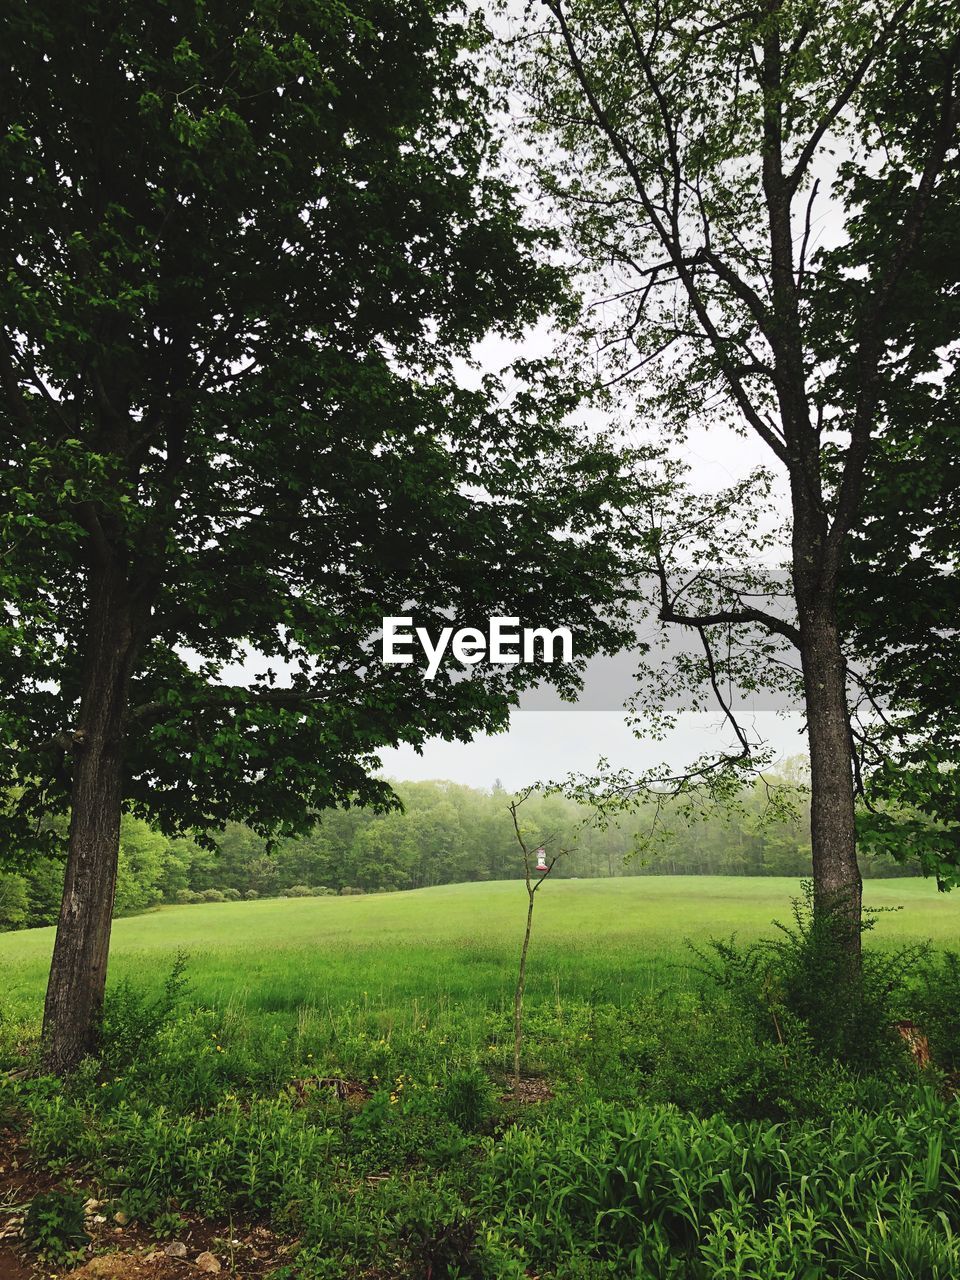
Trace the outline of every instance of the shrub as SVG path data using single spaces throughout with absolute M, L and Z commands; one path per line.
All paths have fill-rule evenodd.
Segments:
M 290 898 L 295 898 L 313 896 L 313 891 L 308 885 L 297 884 L 288 887 L 282 891 L 282 896 Z
M 916 969 L 925 949 L 917 945 L 888 952 L 863 949 L 861 980 L 851 978 L 849 952 L 849 918 L 843 910 L 813 912 L 813 883 L 804 882 L 802 898 L 793 901 L 793 926 L 775 923 L 780 936 L 740 948 L 732 942 L 713 941 L 710 954 L 694 950 L 706 964 L 707 975 L 729 998 L 734 1009 L 752 1022 L 757 1039 L 786 1048 L 793 1042 L 804 1041 L 818 1056 L 868 1072 L 886 1072 L 907 1066 L 907 1056 L 893 1026 L 904 1000 L 908 976 Z M 862 929 L 873 927 L 877 912 L 866 911 Z
M 935 1065 L 951 1073 L 960 1070 L 960 953 L 948 951 L 937 957 L 928 957 L 918 969 L 910 999 L 910 1010 L 921 1032 L 927 1036 Z
M 357 895 L 362 895 L 366 891 L 362 888 L 348 886 L 344 886 L 339 890 L 340 894 L 344 896 Z
M 202 891 L 199 896 L 201 901 L 208 903 L 215 903 L 225 901 L 225 896 L 224 892 L 215 888 L 209 888 Z
M 200 901 L 200 895 L 187 887 L 176 891 L 175 896 L 175 901 L 180 904 L 192 904 Z
M 700 1116 L 718 1113 L 731 1118 L 781 1121 L 829 1114 L 835 1101 L 824 1065 L 813 1053 L 802 1029 L 791 1024 L 788 1043 L 781 1045 L 757 1034 L 750 1016 L 725 996 L 704 1001 L 698 1008 L 678 1012 L 673 1025 L 663 1027 L 659 1054 L 646 1088 L 646 1096 L 656 1103 L 671 1103 Z
M 85 1228 L 84 1195 L 75 1191 L 52 1190 L 34 1197 L 25 1215 L 23 1229 L 24 1239 L 28 1247 L 49 1263 L 60 1264 L 76 1263 L 82 1260 L 89 1238 Z
M 249 900 L 257 899 L 260 895 L 256 889 L 251 888 L 246 890 L 243 894 L 244 899 Z
M 238 901 L 242 898 L 240 892 L 234 888 L 227 888 L 222 891 L 223 900 L 228 901 Z
M 185 954 L 180 951 L 158 997 L 151 1000 L 147 994 L 137 989 L 125 978 L 106 994 L 102 1021 L 101 1058 L 104 1065 L 113 1070 L 123 1068 L 153 1047 L 160 1032 L 170 1021 L 186 992 L 188 984 L 184 975 L 187 962 Z
M 480 1068 L 475 1067 L 452 1073 L 444 1083 L 441 1092 L 441 1107 L 446 1117 L 466 1132 L 475 1132 L 486 1128 L 493 1118 L 495 1107 L 494 1089 L 488 1076 Z

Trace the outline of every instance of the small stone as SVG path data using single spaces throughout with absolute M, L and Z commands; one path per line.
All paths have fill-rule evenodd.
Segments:
M 103 1202 L 94 1198 L 88 1198 L 84 1205 L 84 1211 L 85 1215 L 90 1216 L 96 1213 L 102 1206 Z
M 127 1225 L 129 1221 L 129 1216 L 125 1211 L 119 1210 L 114 1215 L 114 1220 L 118 1225 L 123 1226 Z
M 106 1216 L 102 1214 L 98 1213 L 93 1216 L 93 1222 L 96 1224 L 102 1224 L 106 1222 Z
M 87 1275 L 93 1277 L 105 1277 L 112 1278 L 116 1276 L 117 1255 L 106 1254 L 97 1256 L 90 1260 L 85 1267 Z
M 187 1247 L 182 1241 L 171 1241 L 165 1247 L 164 1253 L 169 1257 L 181 1258 L 187 1256 Z
M 221 1264 L 213 1254 L 207 1250 L 198 1255 L 195 1261 L 198 1269 L 204 1272 L 213 1273 L 218 1273 L 221 1269 Z

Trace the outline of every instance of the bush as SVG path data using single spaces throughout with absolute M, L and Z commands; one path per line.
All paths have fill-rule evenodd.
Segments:
M 199 896 L 201 901 L 208 903 L 215 903 L 225 901 L 225 895 L 223 891 L 213 888 L 202 890 Z
M 27 1246 L 47 1262 L 57 1264 L 77 1263 L 83 1259 L 89 1238 L 85 1228 L 84 1195 L 78 1192 L 54 1190 L 34 1196 L 24 1218 L 23 1233 Z
M 243 893 L 243 898 L 247 900 L 252 900 L 257 899 L 260 895 L 256 889 L 250 888 Z
M 814 914 L 812 882 L 804 882 L 802 899 L 793 900 L 793 926 L 776 923 L 780 936 L 740 948 L 733 942 L 713 941 L 710 954 L 697 951 L 712 982 L 727 994 L 733 1008 L 750 1022 L 758 1039 L 787 1049 L 794 1043 L 805 1042 L 814 1053 L 829 1061 L 841 1062 L 861 1072 L 886 1072 L 907 1066 L 907 1056 L 893 1026 L 905 999 L 908 976 L 916 969 L 926 949 L 917 945 L 889 952 L 863 949 L 861 980 L 851 977 L 848 916 L 842 909 Z M 873 927 L 877 913 L 866 911 L 862 929 Z
M 102 1063 L 113 1071 L 127 1066 L 153 1047 L 161 1030 L 168 1024 L 186 992 L 188 984 L 184 975 L 187 962 L 186 956 L 180 951 L 158 997 L 151 1000 L 143 991 L 137 990 L 126 977 L 105 995 L 100 1051 Z
M 298 884 L 288 887 L 282 891 L 282 896 L 290 898 L 297 898 L 313 896 L 313 890 L 307 885 Z
M 175 901 L 180 904 L 192 904 L 200 901 L 200 895 L 187 887 L 176 891 L 175 897 Z
M 927 1036 L 934 1064 L 945 1071 L 954 1072 L 960 1071 L 960 953 L 948 951 L 937 957 L 928 957 L 918 969 L 910 1001 L 910 1009 L 921 1033 Z
M 236 888 L 227 888 L 222 891 L 222 896 L 225 901 L 237 901 L 241 900 L 241 894 Z
M 357 895 L 361 895 L 365 893 L 365 889 L 361 888 L 347 886 L 343 886 L 340 890 L 340 894 L 344 896 Z
M 445 1082 L 441 1091 L 441 1107 L 445 1116 L 465 1132 L 475 1132 L 486 1128 L 492 1120 L 495 1110 L 495 1099 L 493 1086 L 488 1076 L 477 1067 L 452 1073 Z

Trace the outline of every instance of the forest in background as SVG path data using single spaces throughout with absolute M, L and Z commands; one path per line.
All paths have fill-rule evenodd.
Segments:
M 395 891 L 452 883 L 520 878 L 524 870 L 507 808 L 512 795 L 497 784 L 487 791 L 447 781 L 395 783 L 403 808 L 382 814 L 365 807 L 339 808 L 323 812 L 310 834 L 269 843 L 244 824 L 228 824 L 212 851 L 188 839 L 169 839 L 127 813 L 123 819 L 115 915 L 131 914 L 162 904 L 263 897 Z M 652 804 L 598 827 L 587 808 L 557 794 L 533 795 L 524 803 L 523 820 L 552 850 L 570 848 L 553 873 L 557 877 L 601 877 L 631 875 L 682 875 L 809 876 L 811 871 L 809 824 L 801 763 L 794 762 L 743 791 L 735 802 L 689 822 L 666 808 L 656 843 L 645 849 L 654 819 Z M 56 857 L 37 860 L 26 870 L 0 874 L 0 928 L 7 930 L 54 924 L 59 913 L 64 863 Z M 864 877 L 890 877 L 918 874 L 912 862 L 897 863 L 890 855 L 863 853 L 860 858 Z M 770 819 L 768 788 L 787 788 L 796 792 L 795 814 Z

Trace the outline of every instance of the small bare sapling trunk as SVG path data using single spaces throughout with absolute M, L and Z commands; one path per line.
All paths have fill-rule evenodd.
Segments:
M 523 1001 L 525 987 L 527 958 L 531 934 L 536 893 L 561 857 L 568 853 L 570 849 L 561 849 L 547 862 L 545 856 L 538 856 L 535 863 L 531 862 L 531 851 L 524 837 L 519 820 L 519 808 L 530 795 L 532 790 L 528 790 L 509 805 L 515 833 L 523 855 L 526 891 L 528 900 L 525 929 L 521 951 L 514 1003 L 514 1030 L 513 1089 L 515 1094 L 519 1092 Z M 534 851 L 540 855 L 545 855 L 545 845 Z

